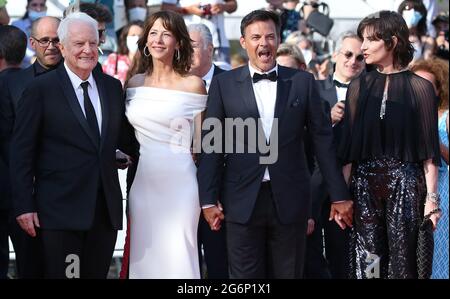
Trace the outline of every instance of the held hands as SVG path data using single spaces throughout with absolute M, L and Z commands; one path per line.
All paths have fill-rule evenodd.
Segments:
M 203 209 L 203 214 L 205 219 L 208 223 L 211 229 L 211 230 L 216 231 L 220 230 L 221 226 L 221 223 L 224 219 L 223 209 L 221 204 L 218 201 L 218 205 Z
M 353 214 L 353 201 L 349 200 L 345 200 L 347 201 L 335 202 L 337 203 L 331 203 L 330 215 L 329 220 L 330 221 L 334 219 L 339 226 L 343 229 L 345 229 L 348 225 L 348 227 L 352 227 Z
M 118 169 L 125 169 L 131 165 L 132 163 L 132 158 L 129 156 L 118 150 L 116 152 L 116 164 Z
M 342 101 L 340 101 L 336 103 L 331 110 L 331 115 L 332 125 L 334 125 L 342 120 L 344 116 L 345 103 Z
M 39 220 L 38 217 L 37 213 L 33 212 L 35 213 L 26 213 L 19 216 L 16 219 L 21 228 L 29 235 L 32 237 L 36 237 L 36 232 L 35 227 L 40 228 Z

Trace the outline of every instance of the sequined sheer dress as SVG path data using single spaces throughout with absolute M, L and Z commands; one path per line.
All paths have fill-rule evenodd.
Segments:
M 437 124 L 437 104 L 432 84 L 408 71 L 403 71 L 386 75 L 375 70 L 359 77 L 352 82 L 348 89 L 343 127 L 343 134 L 339 147 L 338 155 L 344 162 L 352 164 L 351 190 L 354 201 L 354 226 L 351 233 L 350 256 L 350 278 L 417 278 L 416 251 L 418 228 L 423 216 L 423 209 L 426 192 L 426 187 L 422 164 L 424 160 L 432 159 L 435 164 L 439 165 L 440 157 Z

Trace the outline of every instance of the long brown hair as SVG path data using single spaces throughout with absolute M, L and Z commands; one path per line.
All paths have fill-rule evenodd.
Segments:
M 173 62 L 173 67 L 176 72 L 181 75 L 186 75 L 189 71 L 191 66 L 193 50 L 187 28 L 183 19 L 182 16 L 177 13 L 170 11 L 158 11 L 150 16 L 147 20 L 141 37 L 138 42 L 138 47 L 140 54 L 141 63 L 138 67 L 137 73 L 144 73 L 151 74 L 153 70 L 152 56 L 146 57 L 144 54 L 144 49 L 146 46 L 148 35 L 156 20 L 160 19 L 164 27 L 173 34 L 179 45 L 179 59 L 177 59 L 177 55 L 174 55 L 172 62 Z

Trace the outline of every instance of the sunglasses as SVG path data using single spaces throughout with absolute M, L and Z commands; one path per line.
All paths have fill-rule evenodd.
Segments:
M 354 52 L 348 51 L 344 53 L 343 52 L 339 52 L 342 54 L 348 59 L 350 59 L 356 54 L 352 53 Z M 355 59 L 359 62 L 362 62 L 364 59 L 364 55 L 362 54 L 358 54 L 360 55 L 356 55 Z

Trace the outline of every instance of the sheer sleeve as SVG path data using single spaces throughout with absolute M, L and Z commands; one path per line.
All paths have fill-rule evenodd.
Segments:
M 433 86 L 429 81 L 413 74 L 411 78 L 412 103 L 416 108 L 418 120 L 417 129 L 418 127 L 418 154 L 421 160 L 431 159 L 435 165 L 440 166 L 439 134 L 438 131 L 438 103 Z
M 358 106 L 358 101 L 361 90 L 361 78 L 356 78 L 351 82 L 347 91 L 345 105 L 344 117 L 340 125 L 341 126 L 340 130 L 341 130 L 340 140 L 338 140 L 338 156 L 339 160 L 346 164 L 351 162 L 350 154 L 352 146 L 352 132 L 353 126 L 355 119 Z

